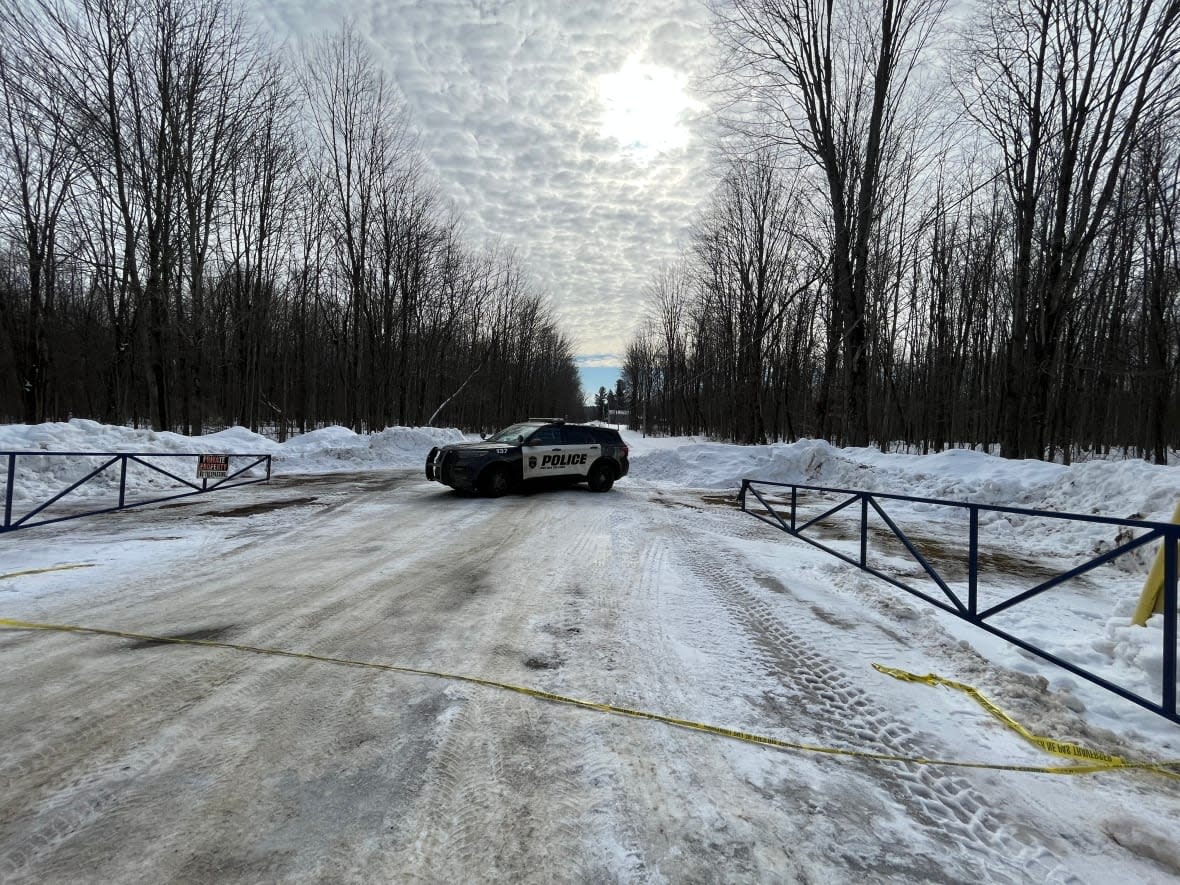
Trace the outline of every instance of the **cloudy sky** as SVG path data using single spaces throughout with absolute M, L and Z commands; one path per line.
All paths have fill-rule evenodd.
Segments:
M 643 293 L 657 267 L 680 254 L 693 213 L 710 191 L 708 124 L 698 80 L 713 65 L 709 17 L 702 0 L 255 0 L 276 35 L 294 41 L 337 29 L 345 15 L 353 18 L 405 95 L 440 184 L 461 210 L 473 244 L 489 238 L 514 247 L 539 288 L 549 294 L 584 366 L 606 369 L 583 374 L 586 388 L 612 383 L 624 348 L 644 309 Z

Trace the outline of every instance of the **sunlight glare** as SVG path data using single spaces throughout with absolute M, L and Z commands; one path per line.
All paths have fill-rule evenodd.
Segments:
M 682 117 L 697 104 L 685 91 L 685 78 L 670 69 L 641 62 L 633 57 L 617 72 L 599 77 L 598 86 L 603 109 L 601 124 L 602 135 L 617 141 L 625 151 L 648 161 L 663 152 L 685 147 L 691 135 Z

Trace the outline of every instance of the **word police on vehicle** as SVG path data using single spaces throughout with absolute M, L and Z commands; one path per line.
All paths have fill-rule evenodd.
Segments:
M 432 448 L 425 465 L 426 477 L 461 491 L 480 492 L 489 496 L 499 496 L 524 483 L 541 480 L 572 485 L 583 481 L 594 492 L 610 491 L 615 481 L 627 475 L 629 450 L 616 430 L 589 425 L 567 424 L 562 419 L 532 419 L 511 426 L 479 442 Z
M 541 468 L 550 467 L 581 466 L 587 464 L 588 454 L 578 454 L 542 455 Z M 535 468 L 536 466 L 536 456 L 530 456 L 529 461 L 529 466 Z

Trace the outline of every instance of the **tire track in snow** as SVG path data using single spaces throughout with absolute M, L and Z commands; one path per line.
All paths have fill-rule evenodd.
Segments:
M 725 743 L 676 729 L 605 719 L 580 726 L 594 741 L 591 816 L 604 820 L 609 836 L 598 850 L 612 880 L 634 882 L 711 881 L 722 875 L 728 882 L 765 881 L 767 877 L 801 880 L 809 874 L 783 847 L 780 815 L 748 814 L 735 804 L 734 788 L 742 782 L 728 766 Z M 604 687 L 593 695 L 628 705 L 673 713 L 702 712 L 701 704 L 714 702 L 687 678 L 685 653 L 698 657 L 682 640 L 685 621 L 693 623 L 692 631 L 708 631 L 710 613 L 681 608 L 685 600 L 673 563 L 676 539 L 662 510 L 628 502 L 617 508 L 611 531 L 610 592 L 620 601 L 619 624 L 596 623 L 596 637 L 618 637 L 616 670 L 589 684 Z
M 577 786 L 579 769 L 576 754 L 555 754 L 549 747 L 556 737 L 552 715 L 539 720 L 526 699 L 506 699 L 476 690 L 463 699 L 429 760 L 427 783 L 404 828 L 405 834 L 417 834 L 410 845 L 398 851 L 398 864 L 389 872 L 412 882 L 468 881 L 476 870 L 482 879 L 534 882 L 587 880 L 581 852 L 553 850 L 555 846 L 571 847 L 578 842 L 580 809 Z
M 423 791 L 401 831 L 418 834 L 411 844 L 394 849 L 399 863 L 389 871 L 412 881 L 463 881 L 476 869 L 483 878 L 530 882 L 585 881 L 600 878 L 592 853 L 578 847 L 587 836 L 584 781 L 595 776 L 594 757 L 579 734 L 576 711 L 538 708 L 535 702 L 479 689 L 449 687 L 447 691 L 458 703 L 429 759 Z M 542 498 L 524 502 L 513 498 L 509 517 L 520 525 L 510 545 L 530 547 L 527 580 L 512 550 L 497 546 L 495 553 L 472 549 L 466 567 L 492 567 L 492 581 L 510 589 L 491 611 L 483 612 L 496 620 L 478 628 L 511 652 L 509 657 L 496 653 L 492 659 L 467 671 L 560 691 L 567 650 L 561 643 L 582 634 L 568 632 L 568 624 L 580 622 L 580 607 L 605 601 L 601 587 L 584 588 L 582 577 L 603 567 L 609 557 L 596 536 L 605 514 L 589 511 L 578 537 L 567 546 L 531 544 L 538 516 L 549 511 L 553 501 Z
M 149 687 L 125 686 L 118 699 L 108 697 L 100 716 L 86 717 L 79 715 L 48 717 L 38 723 L 26 723 L 26 740 L 6 746 L 0 769 L 7 797 L 0 819 L 0 844 L 11 847 L 0 860 L 4 881 L 19 881 L 26 873 L 35 881 L 44 875 L 29 871 L 87 827 L 116 813 L 126 803 L 137 778 L 148 776 L 173 758 L 174 748 L 139 730 L 126 728 L 124 723 L 150 716 L 170 719 L 237 678 L 249 666 L 246 661 L 227 670 L 224 663 L 207 657 L 182 672 L 155 679 Z M 58 656 L 74 657 L 76 646 L 57 649 Z M 81 703 L 58 709 L 79 709 Z
M 914 730 L 879 707 L 869 695 L 855 685 L 842 668 L 803 638 L 812 626 L 802 606 L 768 605 L 756 590 L 756 579 L 735 563 L 741 555 L 716 543 L 726 533 L 714 518 L 707 529 L 693 528 L 686 522 L 679 523 L 682 562 L 749 637 L 763 674 L 779 683 L 783 696 L 771 711 L 786 716 L 794 737 L 810 722 L 818 742 L 905 755 L 933 755 Z M 963 774 L 942 774 L 930 766 L 907 766 L 874 771 L 877 781 L 936 842 L 945 833 L 971 852 L 970 867 L 963 872 L 979 880 L 1021 882 L 1033 878 L 1050 882 L 1073 882 L 1073 877 L 1049 847 L 1035 844 L 1022 825 L 1006 818 Z

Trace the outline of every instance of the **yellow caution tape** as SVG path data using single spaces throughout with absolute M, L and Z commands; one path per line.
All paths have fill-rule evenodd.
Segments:
M 437 678 L 504 690 L 547 701 L 600 712 L 656 722 L 772 748 L 886 762 L 1033 773 L 1073 775 L 1118 769 L 1142 770 L 1180 777 L 1164 767 L 1180 765 L 1180 761 L 1163 763 L 1125 762 L 1115 765 L 1105 761 L 1096 761 L 1088 764 L 1064 766 L 1012 765 L 935 759 L 811 745 L 604 703 L 583 700 L 541 690 L 499 681 L 390 664 L 326 656 L 309 653 L 201 639 L 187 639 L 92 627 L 34 622 L 0 618 L 0 629 L 39 630 L 98 635 L 149 642 L 201 646 L 298 659 L 338 665 L 367 668 Z
M 63 564 L 42 568 L 26 570 L 0 575 L 0 580 L 24 576 L 33 575 L 56 571 L 78 569 L 93 567 L 96 563 L 80 563 L 76 564 Z
M 874 663 L 873 668 L 882 673 L 903 681 L 916 682 L 934 686 L 945 686 L 965 693 L 996 719 L 1031 744 L 1049 753 L 1069 758 L 1089 760 L 1093 763 L 1099 763 L 1106 769 L 1134 767 L 1140 769 L 1149 763 L 1130 763 L 1121 757 L 1069 742 L 1065 742 L 1033 734 L 973 686 L 933 674 L 920 675 Z M 1160 773 L 1173 777 L 1180 777 L 1177 773 L 1168 771 L 1166 767 L 1180 764 L 1176 762 L 1155 763 Z

